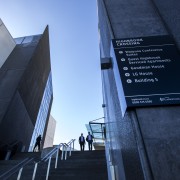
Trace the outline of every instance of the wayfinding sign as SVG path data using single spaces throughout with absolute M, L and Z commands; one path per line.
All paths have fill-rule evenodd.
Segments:
M 123 39 L 113 39 L 112 42 L 111 54 L 113 58 L 113 64 L 117 66 L 117 70 L 115 67 L 115 77 L 120 83 L 118 93 L 120 96 L 120 100 L 125 109 L 129 107 L 137 107 L 162 105 L 173 104 L 180 104 L 180 55 L 174 43 L 172 38 L 169 36 L 154 36 L 150 37 L 146 37 Z

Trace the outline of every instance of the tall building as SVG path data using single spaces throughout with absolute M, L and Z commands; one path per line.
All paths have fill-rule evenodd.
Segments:
M 154 179 L 159 180 L 179 179 L 180 155 L 179 156 L 180 148 L 180 123 L 179 119 L 180 115 L 180 88 L 179 71 L 180 67 L 179 62 L 180 38 L 179 31 L 180 23 L 179 19 L 180 15 L 180 1 L 142 0 L 97 0 L 98 8 L 100 43 L 100 50 L 102 74 L 103 96 L 103 106 L 105 118 L 106 130 L 106 152 L 108 167 L 109 180 L 113 179 L 122 180 L 142 180 L 146 179 L 150 180 Z
M 1 47 L 0 56 L 0 125 L 0 144 L 2 148 L 4 144 L 5 145 L 9 145 L 16 142 L 22 145 L 25 149 L 25 151 L 31 150 L 34 145 L 37 135 L 41 134 L 44 141 L 44 137 L 46 130 L 48 122 L 53 98 L 52 86 L 51 71 L 50 59 L 49 44 L 48 27 L 47 26 L 43 34 L 24 37 L 18 38 L 13 39 L 10 34 L 1 20 L 0 21 L 0 49 Z

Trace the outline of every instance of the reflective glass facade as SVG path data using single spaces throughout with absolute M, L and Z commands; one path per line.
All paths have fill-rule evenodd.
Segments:
M 35 143 L 36 141 L 37 136 L 41 134 L 42 137 L 44 133 L 44 132 L 47 119 L 49 109 L 51 104 L 50 105 L 51 101 L 53 92 L 52 87 L 52 78 L 51 73 L 50 73 L 48 78 L 45 90 L 43 96 L 42 101 L 40 106 L 39 111 L 36 122 L 35 126 L 31 140 L 30 146 L 29 147 L 29 151 L 32 151 Z
M 32 35 L 34 36 L 29 36 L 16 38 L 14 39 L 17 45 L 18 44 L 25 44 L 35 42 L 39 42 L 39 41 L 42 36 L 43 35 Z

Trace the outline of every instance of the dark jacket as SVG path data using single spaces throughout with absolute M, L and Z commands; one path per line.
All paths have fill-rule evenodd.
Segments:
M 39 143 L 41 142 L 41 136 L 39 136 L 36 138 L 36 142 Z
M 90 137 L 91 135 L 91 140 L 88 139 L 89 134 L 88 136 L 87 134 L 86 140 L 87 142 L 92 143 L 93 142 L 93 138 L 94 138 L 91 134 Z
M 81 141 L 81 135 L 79 138 L 79 145 L 81 143 L 85 143 L 85 139 L 83 135 L 83 141 Z

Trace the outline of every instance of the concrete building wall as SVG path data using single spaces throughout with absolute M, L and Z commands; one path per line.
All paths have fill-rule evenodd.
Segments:
M 21 43 L 18 43 L 6 60 L 3 65 L 0 69 L 0 130 L 0 145 L 4 143 L 11 143 L 14 141 L 18 141 L 25 145 L 27 151 L 28 150 L 34 129 L 35 124 L 44 92 L 48 77 L 51 69 L 50 64 L 49 42 L 48 31 L 48 26 L 42 36 L 40 35 L 21 38 L 18 40 L 22 39 Z M 47 121 L 51 107 L 52 103 L 52 87 L 51 90 L 51 98 L 49 106 L 43 111 L 48 111 L 44 121 Z M 7 43 L 4 43 L 5 48 Z
M 22 76 L 35 48 L 35 46 L 33 46 L 25 48 L 18 46 L 16 46 L 13 51 L 9 56 L 6 61 L 3 65 L 0 70 L 0 82 L 1 80 L 0 87 L 0 122 L 1 122 L 5 114 L 8 107 L 9 102 L 10 103 L 13 96 L 16 90 L 20 80 Z
M 41 102 L 46 84 L 51 68 L 50 61 L 49 42 L 48 27 L 47 27 L 44 32 L 34 52 L 22 77 L 19 85 L 18 90 L 23 100 L 29 114 L 34 125 L 36 120 Z
M 47 127 L 47 131 L 46 132 L 44 144 L 43 148 L 52 147 L 53 147 L 53 144 L 55 132 L 56 125 L 56 121 L 50 114 L 49 119 L 49 121 Z
M 34 128 L 34 127 L 28 113 L 24 104 L 18 92 L 16 92 L 10 104 L 2 122 L 0 125 L 0 139 L 2 142 L 6 142 L 7 144 L 17 141 L 18 141 L 24 144 L 22 145 L 25 146 L 25 150 L 28 150 L 29 145 Z
M 27 111 L 27 109 L 17 88 L 22 77 L 34 52 L 37 45 L 38 41 L 36 43 L 30 44 L 28 46 L 16 45 L 16 46 L 3 65 L 0 70 L 0 79 L 2 83 L 0 85 L 0 99 L 1 107 L 0 118 L 1 116 L 0 123 L 1 121 L 0 128 L 0 141 L 8 143 L 15 141 L 19 141 L 23 143 L 27 149 L 31 138 L 34 126 L 30 117 Z
M 179 119 L 180 106 L 174 106 L 143 108 L 136 108 L 127 111 L 124 117 L 122 116 L 119 99 L 117 91 L 119 84 L 115 81 L 114 66 L 113 69 L 107 70 L 103 70 L 102 73 L 104 103 L 106 107 L 104 109 L 107 132 L 106 152 L 109 166 L 109 179 L 111 179 L 111 167 L 114 167 L 116 179 L 139 179 L 161 179 L 166 180 L 179 178 L 180 155 L 178 155 L 180 151 L 180 134 L 179 130 L 180 126 Z M 180 36 L 178 32 L 180 24 L 179 18 L 180 14 L 180 5 L 178 1 L 166 1 L 166 2 L 159 0 L 155 1 L 151 0 L 98 0 L 99 32 L 100 30 L 100 45 L 101 57 L 110 57 L 110 47 L 111 39 L 117 38 L 127 38 L 142 37 L 160 35 L 171 35 L 176 43 L 179 48 L 180 46 Z
M 0 69 L 2 65 L 3 65 L 7 58 L 15 47 L 16 45 L 16 44 L 14 40 L 8 31 L 1 19 L 0 20 Z

